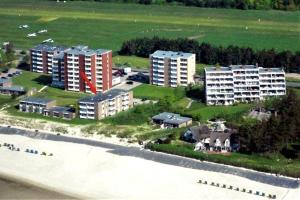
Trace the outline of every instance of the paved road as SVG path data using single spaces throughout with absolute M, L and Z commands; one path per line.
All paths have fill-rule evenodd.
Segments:
M 286 82 L 286 86 L 289 87 L 293 87 L 297 88 L 300 87 L 300 83 L 298 82 Z
M 219 164 L 203 162 L 193 159 L 181 157 L 178 156 L 144 150 L 140 150 L 140 148 L 136 147 L 129 147 L 97 141 L 86 139 L 80 138 L 76 138 L 65 136 L 38 132 L 38 133 L 14 128 L 0 127 L 0 134 L 11 134 L 20 135 L 32 138 L 56 141 L 61 141 L 82 144 L 110 149 L 109 152 L 115 154 L 122 156 L 132 156 L 161 163 L 183 167 L 216 172 L 236 175 L 242 177 L 259 182 L 281 187 L 288 188 L 296 188 L 300 186 L 300 182 L 289 178 L 283 177 L 276 177 L 276 176 L 254 171 L 237 168 L 229 166 L 226 166 Z

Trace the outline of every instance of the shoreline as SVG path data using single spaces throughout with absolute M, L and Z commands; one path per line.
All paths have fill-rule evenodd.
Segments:
M 3 199 L 79 199 L 74 195 L 66 192 L 58 191 L 55 189 L 48 186 L 33 182 L 32 180 L 27 180 L 19 176 L 15 176 L 11 173 L 6 173 L 2 171 L 0 171 L 0 198 Z

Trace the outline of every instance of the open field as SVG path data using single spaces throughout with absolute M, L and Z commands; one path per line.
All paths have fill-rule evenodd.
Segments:
M 78 2 L 56 3 L 56 1 L 26 0 L 2 0 L 0 3 L 0 22 L 1 26 L 0 37 L 2 41 L 11 41 L 19 48 L 28 48 L 39 43 L 45 39 L 52 38 L 56 43 L 65 45 L 86 44 L 93 48 L 108 48 L 115 51 L 119 49 L 123 41 L 138 37 L 150 37 L 155 35 L 170 38 L 186 37 L 200 41 L 207 42 L 217 45 L 229 45 L 248 46 L 255 49 L 274 48 L 277 50 L 283 50 L 288 49 L 294 51 L 299 50 L 300 42 L 299 35 L 300 31 L 299 26 L 299 11 L 293 12 L 269 10 L 267 11 L 263 10 L 259 11 L 253 10 L 248 11 L 225 9 L 213 9 L 177 6 L 168 6 L 128 4 L 88 2 Z M 49 33 L 41 34 L 34 38 L 26 38 L 27 33 L 38 31 L 43 28 L 47 28 Z M 27 24 L 31 27 L 28 29 L 18 29 L 19 24 Z
M 161 87 L 153 85 L 146 84 L 142 84 L 134 88 L 133 91 L 134 97 L 139 98 L 144 98 L 154 100 L 158 100 L 167 96 L 171 97 L 173 99 L 177 99 L 181 98 L 184 94 L 184 88 L 181 88 L 179 87 L 175 89 L 170 87 Z
M 251 107 L 253 105 L 249 104 L 241 104 L 230 106 L 207 106 L 203 103 L 193 102 L 191 106 L 188 110 L 185 111 L 185 113 L 193 117 L 205 122 L 207 120 L 216 117 L 220 117 L 230 119 L 237 119 L 242 115 L 246 113 Z
M 150 65 L 149 59 L 135 56 L 120 56 L 118 55 L 113 57 L 113 62 L 115 65 L 119 65 L 123 66 L 126 65 L 133 68 L 138 69 L 149 69 L 149 65 Z

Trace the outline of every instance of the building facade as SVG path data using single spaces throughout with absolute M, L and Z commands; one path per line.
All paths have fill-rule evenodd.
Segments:
M 51 44 L 40 44 L 30 49 L 30 70 L 34 72 L 41 73 L 52 74 L 52 65 L 53 57 L 54 55 L 64 51 L 67 48 L 63 47 L 54 46 Z
M 112 51 L 103 49 L 92 50 L 85 46 L 77 46 L 65 51 L 64 59 L 64 86 L 66 90 L 77 92 L 86 92 L 91 93 L 104 92 L 108 90 L 112 87 Z
M 133 107 L 133 95 L 132 91 L 127 91 L 118 89 L 114 89 L 104 93 L 100 93 L 94 96 L 89 97 L 85 97 L 79 100 L 78 104 L 79 106 L 79 117 L 83 119 L 96 119 L 96 120 L 104 118 L 110 116 L 114 115 L 119 112 L 126 110 L 132 107 Z
M 205 81 L 206 103 L 209 105 L 228 105 L 232 104 L 236 102 L 250 102 L 262 100 L 270 96 L 278 96 L 286 94 L 285 73 L 282 69 L 278 68 L 265 68 L 259 67 L 252 65 L 234 65 L 227 67 L 213 67 L 205 68 Z
M 196 66 L 196 58 L 195 54 L 189 53 L 178 52 L 166 51 L 161 51 L 159 50 L 150 55 L 150 83 L 154 85 L 160 86 L 173 87 L 182 86 L 186 86 L 194 83 L 194 78 Z
M 59 52 L 61 53 L 56 54 L 53 56 L 52 65 L 52 86 L 56 87 L 65 88 L 65 76 L 64 59 L 64 52 Z
M 56 105 L 56 101 L 51 99 L 47 99 L 31 97 L 27 97 L 19 102 L 19 110 L 22 112 L 27 112 L 34 113 L 43 114 L 45 109 L 48 109 Z

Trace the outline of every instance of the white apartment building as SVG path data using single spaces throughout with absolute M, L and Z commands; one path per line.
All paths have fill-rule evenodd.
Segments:
M 205 68 L 205 81 L 206 103 L 209 105 L 228 105 L 232 104 L 236 102 L 250 102 L 262 100 L 270 96 L 278 96 L 286 94 L 285 73 L 282 69 L 278 68 L 265 68 L 259 67 L 252 65 L 232 65 L 228 67 L 211 67 Z
M 119 112 L 124 111 L 132 107 L 133 105 L 133 95 L 132 91 L 128 91 L 117 89 L 113 89 L 105 93 L 100 93 L 94 96 L 89 97 L 85 97 L 79 100 L 78 105 L 79 103 L 79 117 L 83 119 L 96 119 L 96 120 L 104 118 L 110 116 L 114 115 Z
M 195 54 L 179 52 L 165 51 L 158 50 L 154 52 L 154 53 L 150 55 L 150 83 L 154 85 L 160 86 L 173 87 L 182 86 L 186 86 L 189 84 L 194 84 L 194 78 L 196 66 L 196 58 Z

